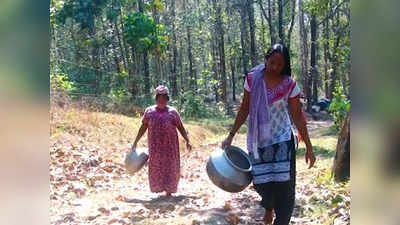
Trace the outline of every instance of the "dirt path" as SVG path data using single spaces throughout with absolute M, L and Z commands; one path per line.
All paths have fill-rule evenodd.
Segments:
M 52 224 L 147 224 L 151 225 L 182 224 L 186 225 L 197 224 L 220 225 L 229 224 L 262 224 L 260 220 L 263 216 L 264 211 L 259 205 L 259 197 L 251 185 L 242 192 L 233 194 L 224 191 L 213 185 L 206 174 L 205 167 L 209 154 L 220 143 L 205 143 L 202 147 L 195 148 L 193 152 L 182 157 L 182 172 L 178 192 L 174 197 L 167 199 L 154 194 L 149 191 L 147 175 L 147 166 L 133 176 L 129 176 L 125 173 L 123 165 L 123 156 L 126 148 L 118 145 L 115 151 L 102 158 L 105 154 L 101 148 L 70 135 L 64 134 L 52 140 L 52 145 L 50 151 L 51 160 L 50 169 L 51 195 L 51 207 L 50 212 Z M 296 204 L 291 224 L 322 224 L 322 219 L 328 215 L 314 216 L 307 215 L 315 210 L 310 207 L 310 202 L 325 200 L 320 196 L 329 195 L 334 196 L 315 182 L 316 173 L 319 173 L 318 167 L 312 170 L 306 170 L 303 157 L 299 156 L 297 163 L 297 173 Z M 341 212 L 325 212 L 321 214 L 331 213 L 337 219 L 331 224 L 349 224 L 347 211 Z M 245 148 L 245 135 L 238 135 L 235 139 L 233 144 Z M 313 132 L 330 124 L 326 123 L 316 128 Z

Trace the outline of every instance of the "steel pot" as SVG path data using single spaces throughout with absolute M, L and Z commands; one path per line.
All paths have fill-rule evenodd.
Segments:
M 125 161 L 125 167 L 128 174 L 132 175 L 138 171 L 144 166 L 148 159 L 149 158 L 148 153 L 148 149 L 146 148 L 138 148 L 134 151 L 130 151 L 130 152 L 126 154 Z
M 208 175 L 210 179 L 215 185 L 224 190 L 228 192 L 239 192 L 243 190 L 251 183 L 252 179 L 251 172 L 252 168 L 251 163 L 249 157 L 246 152 L 239 148 L 240 147 L 231 146 L 224 151 L 223 149 L 217 148 L 212 152 L 207 163 L 206 169 Z

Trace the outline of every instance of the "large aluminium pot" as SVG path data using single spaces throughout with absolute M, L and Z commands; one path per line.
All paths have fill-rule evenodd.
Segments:
M 230 146 L 225 151 L 217 147 L 211 154 L 207 163 L 206 169 L 208 175 L 210 179 L 215 185 L 224 190 L 228 192 L 239 192 L 243 190 L 251 183 L 252 179 L 251 172 L 252 168 L 250 160 L 246 152 L 245 152 L 238 147 Z
M 128 174 L 132 175 L 137 172 L 144 166 L 148 159 L 149 158 L 148 153 L 148 149 L 146 148 L 136 148 L 136 150 L 135 151 L 131 151 L 126 154 L 125 161 L 125 167 Z

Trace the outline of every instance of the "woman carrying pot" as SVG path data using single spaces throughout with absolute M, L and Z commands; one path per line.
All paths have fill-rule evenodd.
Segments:
M 253 68 L 246 78 L 243 99 L 232 129 L 228 136 L 222 143 L 223 149 L 231 145 L 234 136 L 249 115 L 249 127 L 247 137 L 247 146 L 253 169 L 252 174 L 254 187 L 262 199 L 261 204 L 265 209 L 265 214 L 264 218 L 265 224 L 271 224 L 275 213 L 274 225 L 289 225 L 295 202 L 295 185 L 296 175 L 294 138 L 292 130 L 291 121 L 295 124 L 306 146 L 305 162 L 309 164 L 309 169 L 313 166 L 316 160 L 309 137 L 304 116 L 299 98 L 300 90 L 296 82 L 291 77 L 291 67 L 288 49 L 280 44 L 275 44 L 270 48 L 265 56 L 265 63 Z
M 138 142 L 148 128 L 149 165 L 149 178 L 150 190 L 155 193 L 166 192 L 166 196 L 171 196 L 171 192 L 176 194 L 180 176 L 180 161 L 179 144 L 177 130 L 181 133 L 186 142 L 186 147 L 190 152 L 192 148 L 187 133 L 182 123 L 179 113 L 173 107 L 168 106 L 169 96 L 168 88 L 160 85 L 155 89 L 156 95 L 155 94 L 156 105 L 154 106 L 148 107 L 145 111 L 140 129 L 132 146 L 132 150 L 135 150 Z

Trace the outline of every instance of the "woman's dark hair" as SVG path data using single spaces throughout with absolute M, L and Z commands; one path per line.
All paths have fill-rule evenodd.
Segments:
M 270 47 L 265 55 L 265 59 L 268 60 L 268 58 L 272 56 L 275 53 L 281 53 L 283 54 L 284 62 L 284 68 L 282 72 L 282 74 L 286 75 L 291 76 L 291 69 L 290 56 L 288 48 L 281 44 L 275 44 L 271 47 Z
M 156 100 L 157 100 L 159 96 L 165 96 L 167 99 L 168 102 L 169 100 L 170 99 L 168 94 L 156 94 L 155 99 Z

